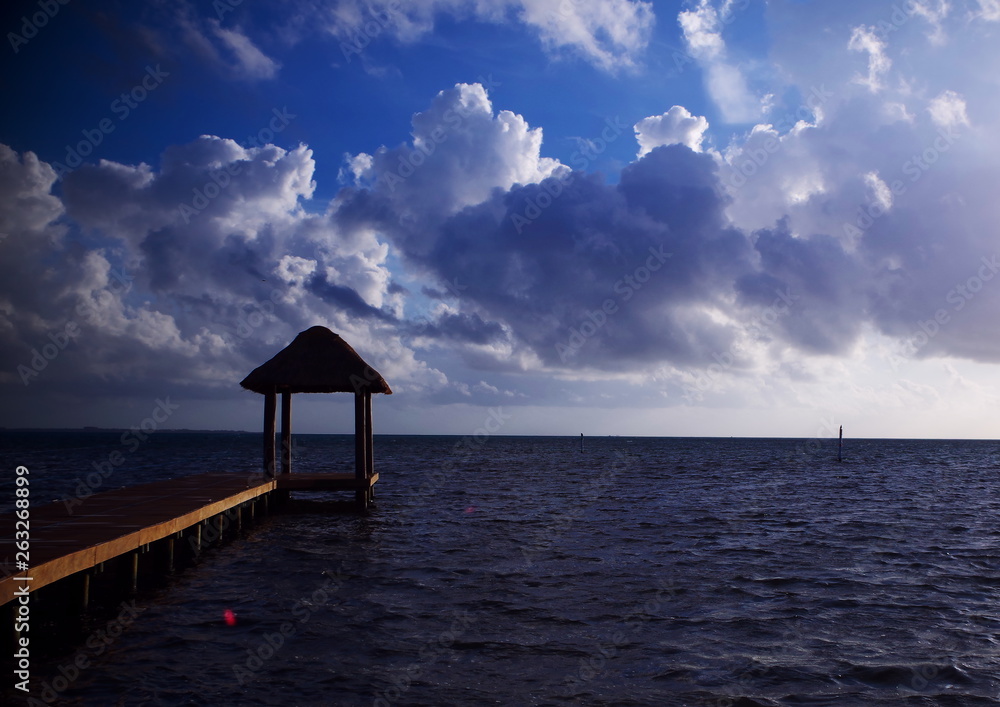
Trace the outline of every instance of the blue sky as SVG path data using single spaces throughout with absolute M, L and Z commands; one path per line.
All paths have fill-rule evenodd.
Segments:
M 994 437 L 1000 361 L 997 210 L 998 4 L 995 0 L 879 2 L 776 0 L 605 1 L 461 0 L 295 2 L 267 5 L 239 2 L 14 3 L 3 11 L 2 86 L 7 104 L 0 127 L 0 426 L 133 426 L 165 397 L 179 405 L 168 427 L 257 429 L 261 402 L 237 382 L 307 327 L 320 323 L 340 333 L 389 380 L 397 394 L 378 402 L 380 432 L 468 434 L 501 407 L 506 434 L 587 434 L 826 436 L 840 423 L 856 436 Z M 298 396 L 295 428 L 304 432 L 348 431 L 351 401 L 333 396 Z

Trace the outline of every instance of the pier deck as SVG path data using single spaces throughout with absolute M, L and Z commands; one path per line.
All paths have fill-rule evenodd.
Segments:
M 276 489 L 276 481 L 251 480 L 245 473 L 206 473 L 138 485 L 94 494 L 71 506 L 61 502 L 32 507 L 30 517 L 30 570 L 0 580 L 0 605 L 11 601 L 14 591 L 27 585 L 34 590 L 167 537 Z M 0 516 L 0 526 L 5 529 L 0 544 L 0 555 L 14 558 L 16 550 L 13 535 L 15 515 Z M 30 584 L 15 579 L 19 577 L 32 577 Z
M 353 474 L 282 474 L 270 480 L 238 473 L 205 473 L 149 483 L 98 493 L 72 505 L 60 502 L 30 507 L 30 569 L 0 580 L 0 606 L 11 602 L 16 590 L 29 586 L 32 591 L 173 536 L 189 528 L 277 490 L 354 490 L 369 497 L 378 475 L 358 480 Z M 16 518 L 14 514 L 0 515 L 0 556 L 15 557 L 16 549 L 13 537 Z M 19 581 L 18 577 L 31 577 L 31 582 Z

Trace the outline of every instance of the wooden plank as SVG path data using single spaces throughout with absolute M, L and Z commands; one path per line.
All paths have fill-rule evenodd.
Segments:
M 156 541 L 171 534 L 185 529 L 201 521 L 224 512 L 249 500 L 261 495 L 260 487 L 256 487 L 204 506 L 179 517 L 175 517 L 154 526 L 144 528 L 139 534 L 139 544 L 144 544 Z M 264 485 L 270 490 L 276 488 L 275 482 L 271 481 Z

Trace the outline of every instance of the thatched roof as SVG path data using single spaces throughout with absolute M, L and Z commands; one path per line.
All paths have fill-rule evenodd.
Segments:
M 323 326 L 314 326 L 296 336 L 292 342 L 268 361 L 252 371 L 241 383 L 242 387 L 260 394 L 275 392 L 305 393 L 358 392 L 366 389 L 373 393 L 392 394 L 391 390 L 380 374 L 369 366 L 340 336 Z

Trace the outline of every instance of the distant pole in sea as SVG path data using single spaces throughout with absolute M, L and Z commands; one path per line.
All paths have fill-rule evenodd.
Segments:
M 584 452 L 584 435 L 585 434 L 581 433 L 580 438 L 580 449 L 581 453 Z
M 843 433 L 843 427 L 841 424 L 839 433 L 838 454 L 838 462 L 842 462 Z

